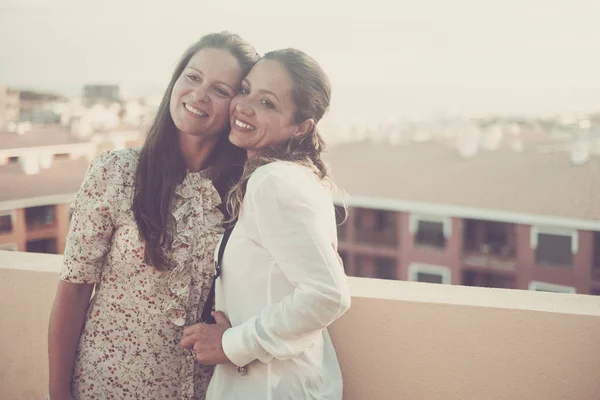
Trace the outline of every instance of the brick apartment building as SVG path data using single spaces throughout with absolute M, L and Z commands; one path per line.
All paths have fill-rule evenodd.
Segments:
M 14 162 L 0 167 L 0 186 L 2 190 L 0 194 L 0 249 L 9 250 L 49 253 L 62 253 L 65 245 L 65 240 L 69 227 L 69 206 L 82 181 L 89 162 L 88 158 L 79 158 L 74 160 L 62 159 L 54 159 L 50 168 L 42 168 L 35 174 L 23 174 L 22 166 Z
M 70 213 L 70 205 L 81 184 L 91 159 L 101 151 L 125 146 L 130 147 L 140 144 L 139 133 L 129 131 L 98 134 L 85 140 L 73 137 L 68 131 L 56 126 L 45 126 L 20 135 L 13 133 L 0 132 L 0 250 L 8 250 L 49 253 L 63 253 L 69 227 Z
M 338 146 L 331 150 L 329 161 L 336 184 L 345 191 L 350 212 L 347 221 L 339 227 L 340 250 L 348 275 L 388 279 L 396 279 L 461 285 L 538 290 L 600 295 L 600 156 L 591 156 L 583 165 L 572 165 L 569 152 L 563 151 L 545 153 L 533 148 L 516 151 L 506 148 L 482 153 L 470 159 L 461 158 L 451 146 L 429 142 L 401 146 L 367 143 L 357 143 Z
M 470 159 L 461 158 L 451 146 L 430 142 L 396 146 L 363 142 L 336 146 L 327 157 L 337 185 L 346 191 L 350 212 L 347 221 L 339 227 L 340 250 L 348 275 L 463 285 L 540 290 L 600 295 L 600 157 L 594 156 L 581 165 L 572 165 L 568 152 L 543 153 L 532 148 L 519 151 L 503 148 L 480 154 Z M 75 143 L 72 155 L 62 147 L 51 157 L 33 157 L 32 145 L 18 157 L 13 144 L 10 158 L 5 157 L 0 171 L 0 249 L 62 253 L 69 222 L 69 205 L 80 185 L 91 156 Z M 57 145 L 38 141 L 40 151 Z

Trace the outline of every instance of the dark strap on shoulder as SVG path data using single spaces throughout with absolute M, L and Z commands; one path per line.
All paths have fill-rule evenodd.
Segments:
M 215 296 L 215 288 L 216 280 L 221 274 L 221 268 L 223 256 L 226 245 L 233 230 L 235 226 L 235 223 L 231 223 L 225 230 L 220 245 L 218 252 L 217 260 L 215 260 L 215 274 L 208 296 L 204 305 L 204 308 L 201 316 L 201 320 L 206 323 L 215 323 L 214 319 L 212 316 L 213 307 Z

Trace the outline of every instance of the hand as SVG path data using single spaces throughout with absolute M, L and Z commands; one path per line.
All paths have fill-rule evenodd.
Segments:
M 231 324 L 223 312 L 217 310 L 213 315 L 217 324 L 210 324 L 200 323 L 188 326 L 184 328 L 184 336 L 180 343 L 181 348 L 192 349 L 199 363 L 206 365 L 224 364 L 230 362 L 223 350 L 222 345 L 222 338 L 224 333 L 227 329 L 231 328 Z

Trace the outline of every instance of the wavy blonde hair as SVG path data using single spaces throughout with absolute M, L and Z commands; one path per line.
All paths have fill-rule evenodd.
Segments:
M 327 76 L 319 64 L 304 52 L 294 49 L 284 49 L 266 53 L 261 59 L 278 61 L 287 71 L 293 81 L 292 98 L 296 108 L 293 119 L 294 123 L 298 124 L 310 119 L 314 119 L 314 125 L 311 131 L 305 135 L 289 139 L 281 145 L 263 150 L 253 158 L 246 161 L 241 178 L 229 191 L 227 199 L 227 207 L 230 217 L 230 222 L 237 219 L 241 211 L 247 184 L 252 174 L 257 168 L 275 161 L 288 161 L 304 166 L 312 170 L 322 182 L 328 185 L 331 190 L 338 191 L 331 178 L 327 167 L 322 158 L 322 154 L 325 150 L 325 143 L 317 129 L 317 124 L 328 110 L 331 97 L 331 85 Z M 346 207 L 344 203 L 344 220 L 346 215 Z

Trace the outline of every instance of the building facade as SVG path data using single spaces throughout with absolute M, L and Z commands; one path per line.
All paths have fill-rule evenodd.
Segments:
M 395 279 L 461 285 L 588 294 L 600 295 L 600 232 L 573 227 L 547 226 L 541 219 L 539 225 L 429 214 L 406 211 L 395 211 L 357 207 L 351 207 L 346 222 L 339 226 L 340 251 L 348 275 L 384 279 Z
M 59 254 L 64 252 L 65 242 L 69 227 L 69 203 L 50 204 L 0 211 L 0 250 L 7 250 Z

